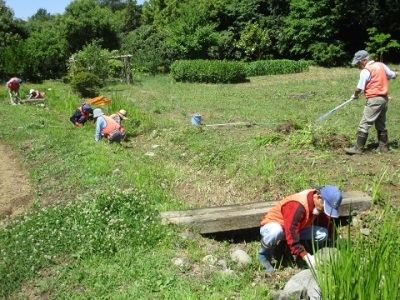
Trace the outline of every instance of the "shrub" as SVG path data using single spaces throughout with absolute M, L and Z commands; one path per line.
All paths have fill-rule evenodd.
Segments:
M 246 69 L 243 62 L 232 62 L 216 60 L 181 60 L 174 62 L 171 66 L 171 73 L 175 81 L 190 82 L 217 83 L 231 83 L 244 82 L 246 79 Z
M 88 72 L 80 72 L 73 76 L 73 77 L 71 81 L 71 85 L 74 91 L 78 92 L 82 97 L 93 97 L 97 95 L 98 94 L 97 89 L 101 87 L 102 85 L 101 81 L 98 76 L 92 73 Z
M 298 61 L 288 60 L 264 60 L 260 61 L 256 61 L 252 62 L 246 64 L 246 76 L 254 76 L 275 75 L 284 74 L 299 73 L 308 70 L 309 66 L 309 63 L 303 60 Z

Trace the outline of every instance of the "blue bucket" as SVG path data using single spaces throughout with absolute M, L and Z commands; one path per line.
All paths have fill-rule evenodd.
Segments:
M 201 115 L 197 114 L 195 114 L 191 116 L 191 123 L 194 125 L 201 125 L 201 121 L 202 121 Z

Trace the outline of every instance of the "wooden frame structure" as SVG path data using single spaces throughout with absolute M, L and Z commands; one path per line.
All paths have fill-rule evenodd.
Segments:
M 108 59 L 121 60 L 122 64 L 121 73 L 121 77 L 124 81 L 125 82 L 129 84 L 133 84 L 134 82 L 131 68 L 130 64 L 130 60 L 132 56 L 133 55 L 127 54 L 126 55 L 112 56 Z M 75 57 L 72 55 L 68 60 L 70 64 L 73 64 L 74 68 L 76 62 Z
M 111 58 L 108 59 L 112 59 L 121 60 L 122 62 L 121 77 L 126 83 L 131 84 L 134 82 L 132 74 L 132 72 L 130 64 L 130 58 L 133 56 L 129 54 L 126 55 L 122 55 L 109 57 Z

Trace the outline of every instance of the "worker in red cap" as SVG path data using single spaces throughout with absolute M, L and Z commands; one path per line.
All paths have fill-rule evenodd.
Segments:
M 12 77 L 6 84 L 7 87 L 9 91 L 10 99 L 10 104 L 14 105 L 19 104 L 20 104 L 20 95 L 19 90 L 22 83 L 22 79 L 17 77 Z
M 259 260 L 264 267 L 264 271 L 268 274 L 272 274 L 274 270 L 272 262 L 275 247 L 281 241 L 285 241 L 289 247 L 293 255 L 297 255 L 303 259 L 311 269 L 315 268 L 315 258 L 311 253 L 307 252 L 301 241 L 310 240 L 320 245 L 327 241 L 328 237 L 333 235 L 334 227 L 331 218 L 337 218 L 339 215 L 338 209 L 342 201 L 342 194 L 339 189 L 332 185 L 328 185 L 321 188 L 311 188 L 289 196 L 278 202 L 264 217 L 261 222 L 260 235 L 261 233 L 261 245 L 259 253 Z

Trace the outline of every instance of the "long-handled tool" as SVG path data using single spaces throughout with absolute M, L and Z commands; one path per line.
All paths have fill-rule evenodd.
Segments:
M 317 119 L 317 121 L 326 120 L 327 117 L 337 110 L 354 100 L 356 98 L 351 97 L 350 99 L 341 104 L 329 111 L 325 114 L 321 116 Z

